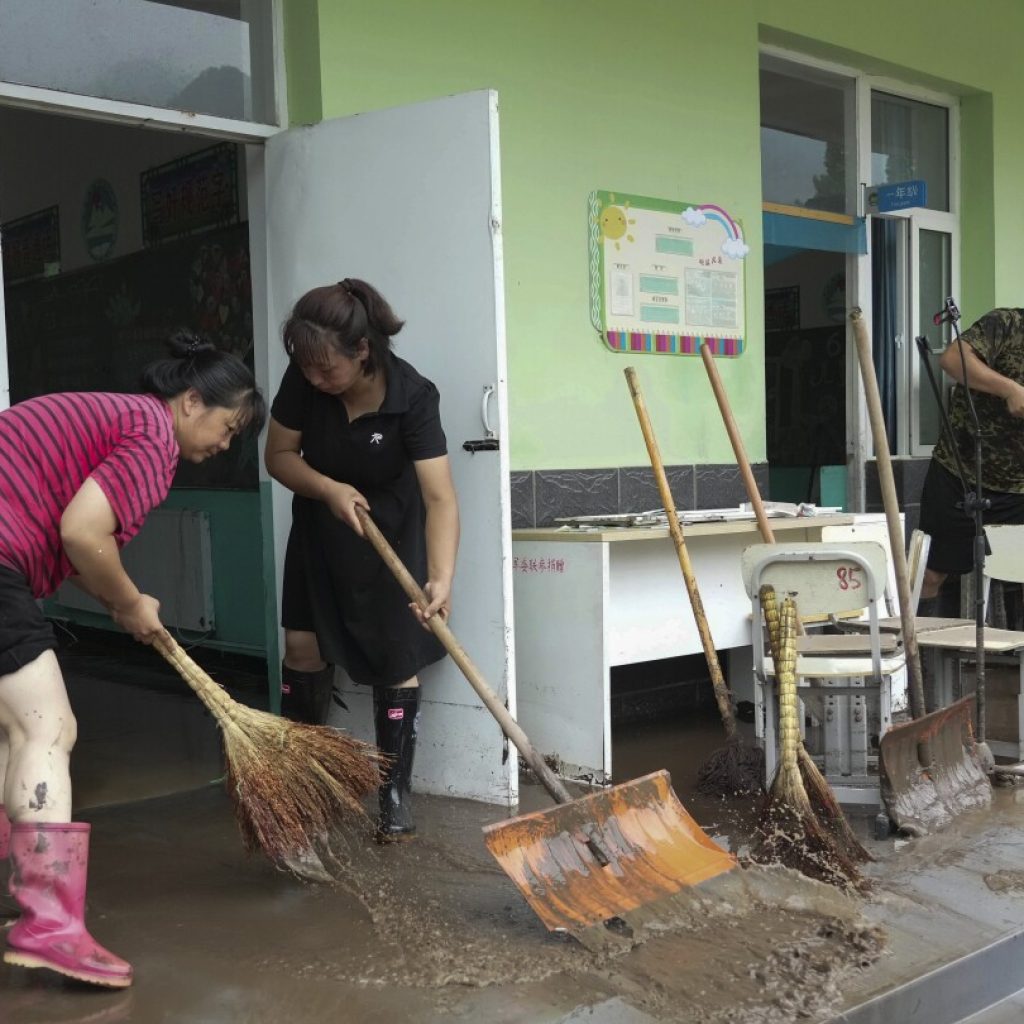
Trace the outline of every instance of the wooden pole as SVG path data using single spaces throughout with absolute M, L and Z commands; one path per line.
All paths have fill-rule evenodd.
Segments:
M 647 448 L 661 499 L 668 521 L 668 528 L 673 541 L 705 655 L 716 700 L 728 741 L 733 741 L 738 736 L 731 694 L 724 679 L 696 580 L 689 558 L 682 529 L 666 475 L 658 446 L 642 395 L 636 371 L 628 366 L 624 371 Z
M 926 713 L 920 655 L 916 637 L 915 612 L 912 602 L 903 533 L 899 518 L 899 510 L 889 445 L 867 328 L 860 309 L 854 307 L 850 315 L 867 404 L 896 579 L 904 646 L 910 681 L 909 692 L 912 716 L 919 719 Z M 922 743 L 922 764 L 926 766 L 931 763 L 930 750 L 926 752 Z

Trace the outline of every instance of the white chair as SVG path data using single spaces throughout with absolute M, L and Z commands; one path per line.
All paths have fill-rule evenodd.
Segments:
M 863 635 L 816 635 L 799 637 L 796 671 L 803 701 L 813 705 L 823 724 L 823 750 L 818 753 L 826 777 L 840 802 L 879 805 L 876 749 L 869 726 L 873 717 L 878 739 L 891 725 L 891 677 L 904 667 L 905 659 L 895 636 L 881 633 L 878 607 L 884 596 L 887 562 L 885 549 L 877 541 L 765 544 L 748 547 L 742 557 L 742 577 L 752 604 L 752 642 L 756 695 L 756 728 L 763 741 L 769 779 L 777 766 L 777 710 L 773 690 L 774 667 L 766 641 L 759 594 L 761 584 L 772 584 L 780 604 L 788 593 L 794 594 L 800 616 L 828 616 L 849 614 L 863 609 L 866 613 L 868 632 Z M 870 708 L 868 698 L 875 698 Z

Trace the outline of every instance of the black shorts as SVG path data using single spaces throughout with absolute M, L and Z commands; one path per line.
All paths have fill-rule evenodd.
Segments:
M 963 486 L 957 476 L 951 473 L 933 459 L 930 463 L 922 490 L 920 506 L 920 529 L 931 537 L 927 568 L 947 575 L 962 574 L 972 570 L 975 532 L 974 519 L 956 505 L 964 500 Z M 1024 494 L 990 491 L 983 488 L 983 495 L 992 505 L 983 514 L 984 524 L 1024 524 Z M 990 552 L 986 538 L 986 554 Z
M 27 582 L 19 572 L 0 565 L 0 676 L 8 675 L 30 663 L 47 650 L 54 650 L 57 646 L 56 636 L 51 625 L 44 616 Z

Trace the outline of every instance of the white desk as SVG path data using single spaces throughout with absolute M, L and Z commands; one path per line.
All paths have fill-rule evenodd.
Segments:
M 528 529 L 513 531 L 513 566 L 516 643 L 517 718 L 540 753 L 557 759 L 561 775 L 601 782 L 612 781 L 610 693 L 611 667 L 703 652 L 676 553 L 666 527 L 591 530 Z M 741 576 L 740 555 L 747 546 L 761 542 L 755 521 L 751 520 L 686 525 L 683 531 L 715 647 L 734 655 L 723 669 L 737 699 L 752 699 L 750 605 Z M 771 519 L 772 528 L 780 540 L 805 541 L 837 539 L 835 526 L 854 530 L 855 516 L 834 514 L 800 519 Z
M 985 626 L 984 634 L 984 655 L 987 677 L 987 741 L 993 753 L 1020 761 L 1024 756 L 1024 633 Z M 924 633 L 917 639 L 921 652 L 931 657 L 935 682 L 935 707 L 947 707 L 954 699 L 954 677 L 960 676 L 959 692 L 973 688 L 975 672 L 971 672 L 969 685 L 965 685 L 963 675 L 965 663 L 976 664 L 976 627 L 973 622 L 962 625 Z M 989 674 L 991 669 L 1009 669 L 1016 678 L 1016 684 L 1008 689 L 1000 685 L 1001 701 L 992 701 L 996 689 Z M 1003 675 L 999 682 L 1006 683 Z

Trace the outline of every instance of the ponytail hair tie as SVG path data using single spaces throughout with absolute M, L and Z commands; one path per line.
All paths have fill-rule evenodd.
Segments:
M 201 343 L 198 339 L 193 337 L 189 342 L 187 346 L 186 353 L 187 357 L 193 357 L 198 353 Z

